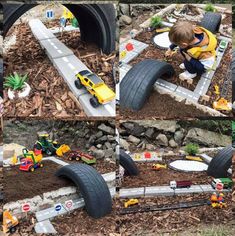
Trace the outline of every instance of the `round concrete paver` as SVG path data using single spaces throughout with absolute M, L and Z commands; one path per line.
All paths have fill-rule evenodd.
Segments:
M 170 163 L 169 166 L 170 167 L 176 170 L 187 172 L 195 172 L 206 171 L 208 167 L 208 165 L 204 163 L 196 161 L 184 160 L 177 160 Z
M 168 36 L 169 32 L 166 32 L 158 34 L 153 37 L 153 41 L 155 44 L 157 46 L 161 48 L 167 48 L 165 49 L 170 48 L 168 47 L 172 44 L 171 43 Z

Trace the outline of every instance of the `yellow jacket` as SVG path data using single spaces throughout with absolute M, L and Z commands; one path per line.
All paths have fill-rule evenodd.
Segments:
M 196 46 L 192 46 L 191 48 L 187 50 L 187 52 L 192 58 L 200 60 L 201 59 L 206 59 L 216 55 L 216 49 L 215 51 L 217 44 L 217 40 L 214 34 L 213 34 L 209 31 L 206 29 L 202 27 L 195 27 L 194 32 L 195 34 L 199 34 L 203 33 L 205 35 L 201 43 Z

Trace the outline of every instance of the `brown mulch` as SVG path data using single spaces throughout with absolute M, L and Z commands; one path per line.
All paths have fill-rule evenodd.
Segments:
M 114 199 L 113 204 L 113 211 L 109 215 L 99 219 L 94 219 L 88 216 L 85 210 L 76 210 L 67 215 L 55 217 L 52 222 L 59 235 L 115 235 L 117 234 L 126 236 L 127 235 L 142 235 L 162 233 L 178 233 L 192 227 L 195 229 L 205 225 L 212 228 L 216 225 L 220 226 L 230 225 L 233 217 L 230 204 L 231 194 L 225 194 L 225 200 L 228 204 L 228 208 L 217 210 L 219 209 L 212 209 L 211 206 L 204 206 L 180 210 L 160 211 L 140 213 L 125 215 L 119 215 L 118 213 L 119 209 L 123 208 L 123 204 L 128 199 L 122 199 L 120 200 Z M 209 199 L 211 194 L 193 194 L 191 195 L 187 195 L 167 197 L 145 198 L 140 198 L 139 201 L 140 206 L 157 204 L 158 205 L 175 203 L 187 201 L 192 201 L 202 199 Z M 23 219 L 16 233 L 35 234 L 32 223 L 30 222 L 31 216 L 27 219 Z
M 47 56 L 37 41 L 32 34 L 28 25 L 24 23 L 14 27 L 13 31 L 11 32 L 16 34 L 17 40 L 16 45 L 13 46 L 4 57 L 4 77 L 16 71 L 21 74 L 25 74 L 28 73 L 29 80 L 28 81 L 32 89 L 30 95 L 24 99 L 10 100 L 7 95 L 7 90 L 4 91 L 5 104 L 4 105 L 4 115 L 11 117 L 19 116 L 24 117 L 30 116 L 37 117 L 84 117 L 86 116 L 81 105 L 71 91 L 64 80 L 59 74 L 56 69 L 51 63 Z M 73 32 L 63 33 L 63 40 L 74 52 L 81 53 L 81 55 L 86 56 L 91 53 L 96 55 L 91 57 L 86 57 L 82 60 L 89 68 L 93 69 L 95 68 L 94 72 L 98 74 L 108 85 L 114 88 L 114 85 L 112 77 L 112 59 L 116 56 L 112 55 L 102 55 L 99 49 L 93 45 L 80 42 L 78 33 Z M 81 47 L 77 45 L 84 45 Z
M 121 187 L 129 188 L 130 187 L 135 187 L 154 186 L 169 185 L 170 181 L 174 180 L 178 181 L 183 180 L 188 180 L 192 182 L 192 184 L 210 184 L 212 178 L 208 176 L 206 172 L 187 172 L 177 171 L 170 168 L 164 169 L 158 170 L 160 171 L 152 170 L 151 168 L 153 164 L 154 163 L 136 163 L 137 166 L 140 172 L 141 173 L 137 176 L 124 176 L 124 180 L 122 181 L 122 185 Z M 182 159 L 183 158 L 175 157 L 166 157 L 166 159 L 165 163 L 169 163 L 173 161 L 178 159 Z

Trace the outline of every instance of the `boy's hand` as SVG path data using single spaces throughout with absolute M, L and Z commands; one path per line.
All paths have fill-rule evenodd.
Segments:
M 187 61 L 190 61 L 191 59 L 191 58 L 187 53 L 183 52 L 184 55 Z
M 174 53 L 175 52 L 170 49 L 168 49 L 165 53 L 165 57 L 171 57 Z

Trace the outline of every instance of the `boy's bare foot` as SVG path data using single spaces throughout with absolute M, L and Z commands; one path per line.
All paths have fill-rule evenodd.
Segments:
M 185 70 L 186 69 L 184 63 L 181 63 L 179 66 L 180 69 Z

